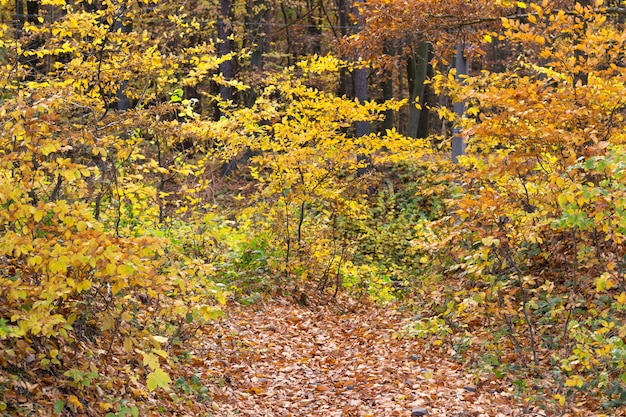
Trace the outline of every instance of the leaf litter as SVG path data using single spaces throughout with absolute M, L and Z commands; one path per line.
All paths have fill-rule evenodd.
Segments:
M 226 318 L 211 328 L 205 329 L 204 342 L 194 353 L 201 361 L 205 374 L 215 382 L 210 388 L 213 416 L 360 416 L 410 416 L 413 411 L 421 409 L 434 416 L 512 416 L 545 415 L 532 413 L 512 397 L 513 389 L 497 381 L 485 381 L 477 388 L 473 376 L 438 350 L 429 349 L 424 340 L 397 337 L 398 333 L 407 323 L 408 318 L 398 311 L 370 306 L 338 313 L 337 306 L 323 305 L 304 307 L 283 301 L 274 301 L 255 308 L 232 305 L 227 308 Z

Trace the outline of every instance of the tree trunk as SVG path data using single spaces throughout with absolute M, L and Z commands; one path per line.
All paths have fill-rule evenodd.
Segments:
M 269 30 L 269 24 L 268 20 L 269 6 L 265 0 L 248 0 L 247 5 L 247 24 L 246 41 L 247 47 L 251 49 L 249 72 L 262 72 L 264 63 L 263 60 L 264 54 L 269 48 L 268 36 Z M 256 101 L 257 96 L 257 92 L 254 86 L 251 86 L 245 97 L 245 103 L 247 107 L 252 107 Z
M 430 107 L 435 104 L 436 100 L 433 89 L 430 85 L 426 84 L 424 87 L 423 98 L 420 104 L 422 104 L 422 110 L 421 108 L 417 132 L 417 138 L 428 138 L 430 134 Z M 433 49 L 429 43 L 428 54 L 428 60 L 426 76 L 427 79 L 434 77 L 434 71 L 431 62 L 434 57 L 433 53 Z
M 454 163 L 458 163 L 458 157 L 465 154 L 465 149 L 466 145 L 462 136 L 462 128 L 458 124 L 453 128 L 452 147 L 452 160 Z M 463 43 L 457 43 L 457 51 L 455 61 L 457 79 L 464 75 L 467 75 L 467 62 L 464 56 L 464 47 Z M 465 102 L 454 103 L 454 111 L 460 121 L 465 113 Z
M 232 50 L 231 44 L 232 28 L 232 5 L 231 0 L 219 0 L 219 15 L 217 21 L 217 32 L 218 42 L 217 49 L 218 57 L 223 57 L 229 55 Z M 219 70 L 226 81 L 232 80 L 234 76 L 234 64 L 233 59 L 229 59 L 219 64 Z M 232 88 L 226 85 L 219 84 L 219 92 L 220 98 L 225 101 L 233 99 L 233 95 Z
M 394 98 L 393 93 L 393 86 L 394 82 L 393 75 L 393 68 L 386 68 L 383 74 L 383 78 L 381 83 L 383 99 L 384 101 L 390 100 Z M 382 130 L 384 131 L 389 130 L 394 128 L 395 122 L 395 112 L 392 110 L 385 110 L 385 119 L 382 124 Z M 383 51 L 384 55 L 392 55 L 393 51 L 391 49 L 388 44 L 385 44 Z
M 321 18 L 315 13 L 321 11 L 321 0 L 318 1 L 314 0 L 308 0 L 308 9 L 309 14 L 308 21 L 308 28 L 309 40 L 311 43 L 309 49 L 313 54 L 321 54 L 321 39 L 322 37 Z
M 416 99 L 420 107 L 424 105 L 424 95 L 429 59 L 429 46 L 427 42 L 422 42 L 418 47 L 416 54 L 408 59 L 407 68 L 408 83 L 410 91 L 409 110 L 406 134 L 407 137 L 417 137 L 421 111 L 416 105 Z
M 128 110 L 131 105 L 130 101 L 127 95 L 128 80 L 122 80 L 118 88 L 117 93 L 117 110 L 122 111 Z M 113 30 L 116 31 L 121 30 L 122 33 L 130 33 L 132 30 L 132 24 L 124 22 L 125 18 L 125 5 L 121 5 L 120 7 L 123 8 L 119 13 L 119 15 L 113 26 Z
M 366 68 L 358 68 L 353 71 L 353 77 L 354 91 L 355 99 L 361 104 L 365 103 L 368 98 L 368 83 L 367 78 L 368 74 Z M 370 133 L 370 122 L 355 122 L 356 136 L 359 137 L 367 135 Z
M 354 97 L 360 104 L 364 104 L 368 97 L 368 73 L 367 68 L 360 66 L 353 71 L 353 79 Z M 357 176 L 362 176 L 371 168 L 369 158 L 365 155 L 360 154 L 356 156 L 359 167 L 357 170 Z M 370 131 L 370 123 L 366 121 L 359 121 L 355 123 L 355 133 L 357 138 L 369 135 Z M 356 29 L 357 33 L 359 31 L 362 23 L 358 8 L 359 2 L 361 0 L 356 0 L 353 4 L 353 14 L 357 22 Z M 360 55 L 358 50 L 355 55 L 355 62 L 359 63 Z
M 45 64 L 50 62 L 50 57 L 46 57 L 46 61 L 34 55 L 29 55 L 25 52 L 34 50 L 42 46 L 45 41 L 42 36 L 34 37 L 25 36 L 24 29 L 25 22 L 35 25 L 40 25 L 39 18 L 40 6 L 38 1 L 26 0 L 15 0 L 15 40 L 23 38 L 21 46 L 22 52 L 18 58 L 19 62 L 29 68 L 29 74 L 26 79 L 35 79 L 38 73 L 45 73 L 50 69 Z
M 15 28 L 16 34 L 15 32 L 16 39 L 21 37 L 25 21 L 24 6 L 24 0 L 15 0 Z
M 263 55 L 266 51 L 268 46 L 267 37 L 269 26 L 267 16 L 269 12 L 269 5 L 263 0 L 249 0 L 247 4 L 248 25 L 247 42 L 252 52 L 250 59 L 251 66 L 256 70 L 262 70 L 263 66 Z
M 344 39 L 348 34 L 349 14 L 350 14 L 347 2 L 346 0 L 336 0 L 337 7 L 339 20 L 340 32 Z M 350 77 L 347 70 L 345 68 L 341 68 L 340 76 L 339 95 L 342 96 L 350 96 Z
M 383 100 L 387 101 L 394 98 L 393 93 L 393 70 L 385 70 L 384 79 L 382 82 L 382 90 Z M 382 124 L 382 128 L 384 131 L 389 130 L 394 128 L 395 124 L 395 112 L 389 109 L 385 111 L 385 118 Z

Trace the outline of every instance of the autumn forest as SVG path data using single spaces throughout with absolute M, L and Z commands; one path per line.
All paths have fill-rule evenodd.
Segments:
M 619 0 L 274 0 L 0 0 L 0 415 L 57 416 L 614 416 L 626 414 L 626 2 Z

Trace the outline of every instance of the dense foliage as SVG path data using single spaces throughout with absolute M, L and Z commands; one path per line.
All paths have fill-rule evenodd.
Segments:
M 474 367 L 478 383 L 494 376 L 511 381 L 522 399 L 552 410 L 584 405 L 594 411 L 626 405 L 626 340 L 625 165 L 625 10 L 620 4 L 551 2 L 475 2 L 465 15 L 456 19 L 465 2 L 417 2 L 429 7 L 409 8 L 396 1 L 356 5 L 350 17 L 344 4 L 333 19 L 320 3 L 304 14 L 299 3 L 273 12 L 265 3 L 223 6 L 199 2 L 120 1 L 76 2 L 49 0 L 27 4 L 28 12 L 16 10 L 14 25 L 0 24 L 0 410 L 7 413 L 136 415 L 164 410 L 155 393 L 176 391 L 166 400 L 178 405 L 191 401 L 209 401 L 201 383 L 188 375 L 188 366 L 198 360 L 187 349 L 199 332 L 220 316 L 228 297 L 247 304 L 269 296 L 288 296 L 305 305 L 313 292 L 326 301 L 343 291 L 359 299 L 406 306 L 422 317 L 399 336 L 426 337 L 434 348 Z M 431 43 L 428 92 L 402 94 L 398 68 L 410 71 L 424 42 Z M 455 45 L 465 43 L 468 56 L 480 56 L 486 64 L 464 76 L 446 66 Z M 374 101 L 359 97 L 357 78 L 368 72 L 382 81 Z M 451 125 L 467 141 L 467 153 L 454 165 L 448 155 Z M 424 139 L 404 132 L 415 116 L 421 127 L 442 123 Z M 334 44 L 323 37 L 321 13 L 340 29 Z M 269 33 L 282 17 L 288 40 Z M 219 14 L 216 34 L 212 23 L 189 15 Z M 307 34 L 295 23 L 310 17 Z M 315 54 L 305 54 L 305 40 L 313 43 Z M 454 103 L 463 103 L 462 114 L 453 111 Z M 260 48 L 271 40 L 275 51 Z
M 435 78 L 436 87 L 448 90 L 456 99 L 467 101 L 467 118 L 462 122 L 468 135 L 468 154 L 461 163 L 464 170 L 458 182 L 464 190 L 450 202 L 454 210 L 445 226 L 431 229 L 440 237 L 436 249 L 429 251 L 448 272 L 461 279 L 464 288 L 454 293 L 441 316 L 459 331 L 459 340 L 465 350 L 480 342 L 483 355 L 477 360 L 489 370 L 514 369 L 513 375 L 534 379 L 533 395 L 553 398 L 562 405 L 574 401 L 579 394 L 593 392 L 602 397 L 602 408 L 625 405 L 624 340 L 624 316 L 626 292 L 624 277 L 623 214 L 624 94 L 624 32 L 620 25 L 608 24 L 610 18 L 592 7 L 578 5 L 569 13 L 531 4 L 526 24 L 505 19 L 501 35 L 523 53 L 509 70 L 498 74 L 485 71 L 460 83 L 442 75 Z M 517 381 L 522 388 L 527 384 L 521 379 Z

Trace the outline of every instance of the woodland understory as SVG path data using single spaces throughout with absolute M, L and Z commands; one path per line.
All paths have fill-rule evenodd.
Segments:
M 621 416 L 626 408 L 626 52 L 626 5 L 623 1 L 397 0 L 282 0 L 0 0 L 0 415 L 47 416 L 419 416 Z

